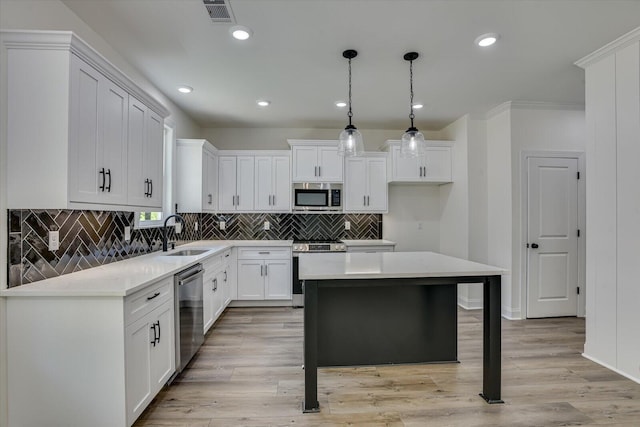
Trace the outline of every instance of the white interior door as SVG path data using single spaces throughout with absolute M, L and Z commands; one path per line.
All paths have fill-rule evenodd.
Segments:
M 573 158 L 549 158 L 533 157 L 528 159 L 528 216 L 527 314 L 528 318 L 563 316 L 577 316 L 578 258 L 578 160 Z

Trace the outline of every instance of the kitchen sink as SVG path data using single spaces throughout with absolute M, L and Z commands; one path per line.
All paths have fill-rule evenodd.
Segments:
M 181 250 L 169 254 L 165 254 L 165 256 L 194 256 L 202 254 L 210 250 L 206 249 L 184 249 L 186 250 Z

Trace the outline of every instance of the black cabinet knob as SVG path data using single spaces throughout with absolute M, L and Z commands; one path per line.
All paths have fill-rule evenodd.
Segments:
M 532 245 L 531 243 L 531 247 L 534 249 L 536 249 L 540 246 L 538 244 L 534 243 Z

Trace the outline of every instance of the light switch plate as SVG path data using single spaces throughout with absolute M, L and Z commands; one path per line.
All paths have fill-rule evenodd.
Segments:
M 127 243 L 128 242 L 131 240 L 131 227 L 129 226 L 125 226 L 124 231 L 124 239 Z
M 345 221 L 344 225 L 344 229 L 349 231 L 351 226 L 350 221 Z
M 54 251 L 59 249 L 59 231 L 49 231 L 48 238 L 49 238 L 48 247 L 49 251 Z
M 225 230 L 226 228 L 226 222 L 224 221 L 220 221 L 219 224 L 219 229 L 221 230 Z
M 270 222 L 268 221 L 264 221 L 263 228 L 263 230 L 267 231 L 270 230 Z

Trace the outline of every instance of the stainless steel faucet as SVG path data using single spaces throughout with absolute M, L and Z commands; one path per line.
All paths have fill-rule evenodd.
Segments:
M 167 217 L 164 222 L 162 233 L 162 251 L 165 252 L 168 250 L 167 233 L 167 223 L 170 218 L 174 217 L 182 222 L 182 225 L 185 226 L 184 218 L 181 216 L 177 214 L 172 214 Z

